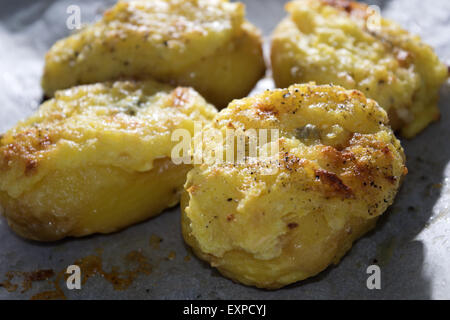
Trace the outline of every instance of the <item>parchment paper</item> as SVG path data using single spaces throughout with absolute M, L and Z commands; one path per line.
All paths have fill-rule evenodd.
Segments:
M 0 282 L 7 280 L 7 272 L 30 272 L 42 269 L 51 269 L 58 273 L 77 260 L 91 254 L 102 256 L 103 268 L 108 271 L 113 267 L 125 270 L 130 267 L 124 258 L 129 252 L 138 251 L 149 260 L 153 270 L 150 275 L 139 274 L 127 290 L 115 290 L 112 284 L 99 276 L 90 277 L 80 290 L 68 291 L 61 279 L 60 284 L 65 296 L 70 299 L 309 299 L 450 299 L 450 165 L 450 110 L 450 91 L 448 84 L 442 88 L 440 106 L 443 118 L 413 140 L 402 142 L 407 154 L 409 173 L 395 203 L 381 219 L 376 229 L 356 243 L 353 248 L 337 267 L 332 267 L 313 278 L 273 292 L 242 286 L 222 277 L 214 270 L 194 257 L 185 246 L 180 235 L 179 208 L 169 210 L 160 216 L 112 235 L 98 235 L 80 239 L 72 239 L 50 244 L 41 244 L 23 240 L 10 231 L 4 219 L 0 217 Z M 35 111 L 42 98 L 40 83 L 44 54 L 56 40 L 71 33 L 66 27 L 67 7 L 72 4 L 80 5 L 82 23 L 90 23 L 115 1 L 94 1 L 16 0 L 2 2 L 0 15 L 0 133 Z M 411 31 L 419 34 L 434 47 L 443 61 L 450 62 L 450 0 L 380 0 L 369 2 L 380 6 L 384 15 L 395 20 Z M 267 39 L 275 26 L 285 14 L 283 8 L 284 1 L 264 0 L 244 0 L 250 20 L 262 29 Z M 0 286 L 0 299 L 28 299 L 37 293 L 55 289 L 53 280 L 32 282 L 32 289 L 22 289 L 22 277 L 16 274 L 11 281 L 20 287 L 10 292 Z M 381 269 L 382 290 L 368 290 L 366 268 L 375 262 Z M 256 90 L 274 87 L 271 79 L 263 79 Z M 158 245 L 157 237 L 164 239 Z

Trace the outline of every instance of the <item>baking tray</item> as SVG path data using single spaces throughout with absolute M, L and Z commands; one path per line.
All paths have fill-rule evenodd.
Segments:
M 75 299 L 450 299 L 450 163 L 450 91 L 447 83 L 441 91 L 440 107 L 443 118 L 413 140 L 402 142 L 406 152 L 409 173 L 394 204 L 380 220 L 376 229 L 358 241 L 338 266 L 332 267 L 312 278 L 276 291 L 261 290 L 237 284 L 219 275 L 217 271 L 195 258 L 182 241 L 180 230 L 180 212 L 178 208 L 168 210 L 157 217 L 112 235 L 96 235 L 80 239 L 70 239 L 56 243 L 44 244 L 23 240 L 10 231 L 4 219 L 0 219 L 0 286 L 0 299 L 60 298 Z M 92 1 L 16 0 L 2 2 L 0 17 L 0 132 L 4 131 L 36 110 L 42 98 L 40 83 L 44 54 L 56 40 L 69 34 L 66 24 L 68 5 L 78 4 L 81 9 L 81 19 L 84 24 L 98 19 L 104 10 L 113 5 L 115 1 Z M 422 36 L 426 42 L 433 46 L 443 61 L 450 62 L 450 0 L 387 0 L 368 2 L 380 6 L 384 16 L 394 19 L 409 30 Z M 262 30 L 267 40 L 275 26 L 285 14 L 283 9 L 284 1 L 258 0 L 246 0 L 248 18 Z M 66 289 L 64 273 L 67 267 L 75 262 L 81 265 L 84 277 L 81 291 Z M 381 290 L 369 290 L 366 285 L 368 265 L 379 264 L 381 271 Z M 273 87 L 272 81 L 268 78 L 261 81 L 255 91 Z

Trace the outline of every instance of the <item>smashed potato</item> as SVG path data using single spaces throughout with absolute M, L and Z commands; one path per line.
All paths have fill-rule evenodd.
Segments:
M 402 136 L 412 138 L 440 116 L 437 104 L 439 88 L 447 76 L 447 68 L 428 45 L 424 44 L 419 37 L 410 34 L 395 23 L 384 19 L 374 10 L 364 4 L 343 0 L 296 0 L 285 5 L 290 15 L 280 23 L 273 35 L 271 58 L 274 78 L 278 87 L 286 87 L 291 84 L 312 81 L 321 84 L 332 83 L 350 89 L 357 89 L 363 92 L 366 96 L 375 100 L 388 112 L 392 129 L 401 131 Z
M 171 150 L 175 143 L 171 141 L 171 132 L 179 127 L 194 132 L 194 121 L 206 122 L 213 118 L 217 110 L 192 89 L 179 87 L 175 89 L 152 81 L 139 82 L 125 81 L 119 82 L 79 86 L 67 90 L 57 91 L 54 98 L 42 104 L 38 112 L 3 135 L 0 141 L 0 203 L 4 209 L 4 214 L 13 231 L 26 238 L 44 241 L 56 240 L 69 236 L 79 237 L 95 233 L 109 233 L 156 215 L 166 208 L 177 204 L 190 165 L 175 165 L 171 159 Z
M 230 3 L 226 0 L 140 0 L 128 2 L 120 1 L 103 15 L 103 19 L 92 26 L 88 26 L 79 32 L 57 42 L 46 55 L 42 86 L 47 96 L 52 96 L 55 91 L 77 85 L 118 79 L 122 77 L 151 78 L 167 83 L 193 87 L 209 101 L 220 108 L 225 107 L 232 99 L 245 97 L 264 74 L 265 70 L 260 32 L 245 19 L 245 6 L 241 3 Z
M 358 238 L 375 226 L 378 217 L 392 204 L 403 177 L 407 172 L 403 150 L 388 124 L 387 113 L 374 101 L 366 98 L 361 92 L 330 85 L 318 86 L 312 83 L 262 93 L 253 97 L 233 101 L 226 109 L 222 110 L 208 126 L 223 131 L 233 128 L 244 133 L 254 129 L 276 129 L 280 130 L 276 163 L 254 162 L 237 163 L 221 162 L 198 164 L 189 172 L 181 202 L 182 210 L 182 230 L 185 241 L 192 247 L 196 255 L 218 269 L 224 275 L 243 284 L 272 289 L 278 288 L 315 275 L 332 263 L 336 264 Z M 224 145 L 214 144 L 214 140 L 203 139 L 204 146 L 214 150 L 223 150 Z M 265 173 L 266 166 L 275 166 L 277 170 L 273 175 Z M 273 144 L 273 139 L 266 142 Z

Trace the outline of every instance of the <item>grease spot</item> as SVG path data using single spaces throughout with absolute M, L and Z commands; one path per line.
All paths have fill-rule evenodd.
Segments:
M 151 235 L 150 238 L 150 246 L 154 249 L 159 249 L 160 244 L 163 240 L 162 238 L 156 235 Z

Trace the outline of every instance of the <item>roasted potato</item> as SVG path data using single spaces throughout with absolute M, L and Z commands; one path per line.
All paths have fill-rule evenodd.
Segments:
M 194 121 L 206 122 L 213 118 L 217 110 L 192 89 L 179 87 L 175 89 L 150 80 L 144 82 L 126 81 L 79 86 L 71 89 L 56 92 L 55 97 L 41 105 L 38 112 L 0 137 L 0 200 L 6 219 L 13 230 L 23 237 L 35 240 L 50 241 L 70 236 L 78 237 L 96 233 L 110 233 L 156 215 L 166 208 L 177 204 L 190 165 L 175 165 L 171 159 L 171 150 L 175 143 L 171 141 L 171 132 L 179 127 L 194 132 Z
M 343 0 L 296 0 L 285 5 L 290 15 L 280 23 L 273 34 L 271 56 L 274 78 L 277 85 L 282 88 L 294 83 L 313 81 L 319 84 L 332 83 L 350 89 L 357 89 L 363 92 L 366 96 L 375 100 L 388 112 L 392 128 L 401 132 L 402 136 L 412 138 L 440 116 L 437 104 L 439 88 L 447 77 L 447 68 L 428 45 L 424 44 L 419 37 L 410 34 L 395 23 L 384 19 L 374 10 L 364 4 Z
M 266 92 L 252 97 L 234 101 L 217 115 L 204 131 L 214 128 L 223 133 L 231 128 L 244 134 L 253 129 L 279 129 L 279 140 L 269 139 L 266 144 L 259 144 L 259 151 L 277 141 L 279 145 L 274 162 L 246 161 L 242 163 L 218 162 L 196 164 L 188 174 L 181 202 L 182 212 L 182 230 L 185 241 L 192 247 L 196 255 L 218 269 L 225 276 L 247 285 L 275 289 L 317 274 L 331 264 L 336 264 L 358 238 L 375 226 L 377 219 L 392 203 L 406 171 L 404 151 L 388 125 L 387 113 L 374 101 L 366 98 L 361 92 L 330 85 L 319 86 L 312 83 Z M 227 150 L 224 144 L 213 144 L 220 139 L 203 139 L 204 149 Z M 269 166 L 278 170 L 269 174 L 266 170 Z
M 67 88 L 77 85 L 118 79 L 122 77 L 151 78 L 167 83 L 193 87 L 209 101 L 220 108 L 225 107 L 233 98 L 240 98 L 248 94 L 265 72 L 265 65 L 262 52 L 262 43 L 260 32 L 245 19 L 245 6 L 241 3 L 230 3 L 226 0 L 140 0 L 128 2 L 119 1 L 112 9 L 107 11 L 99 22 L 85 28 L 79 32 L 57 42 L 46 55 L 42 86 L 47 96 L 52 96 L 55 90 Z

